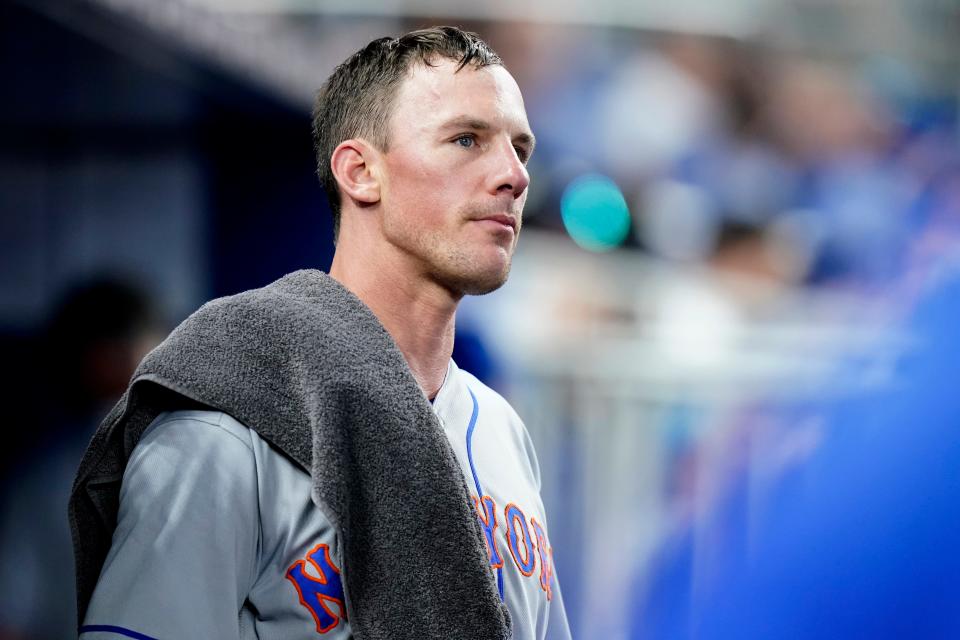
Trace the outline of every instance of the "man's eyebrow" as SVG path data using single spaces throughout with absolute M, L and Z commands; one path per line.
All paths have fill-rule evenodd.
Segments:
M 527 147 L 528 154 L 532 154 L 536 146 L 536 140 L 535 136 L 531 133 L 521 133 L 514 137 L 514 141 Z
M 440 126 L 441 130 L 456 129 L 471 129 L 481 131 L 486 131 L 492 128 L 489 122 L 470 116 L 458 116 L 447 121 Z M 527 146 L 531 153 L 536 144 L 535 136 L 531 133 L 524 132 L 516 135 L 513 138 L 514 142 Z
M 449 120 L 441 125 L 441 129 L 456 129 L 461 128 L 479 130 L 487 130 L 491 129 L 491 125 L 487 122 L 470 116 L 459 116 Z

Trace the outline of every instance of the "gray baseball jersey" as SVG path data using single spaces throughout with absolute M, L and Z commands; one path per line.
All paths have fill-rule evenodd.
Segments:
M 103 640 L 120 638 L 291 639 L 320 637 L 339 640 L 352 638 L 339 573 L 343 563 L 338 537 L 331 524 L 311 500 L 311 477 L 249 429 L 224 413 L 212 411 L 179 411 L 160 415 L 147 430 L 131 455 L 123 478 L 117 528 L 81 630 L 81 640 Z M 522 421 L 503 398 L 451 362 L 445 380 L 433 405 L 467 480 L 500 591 L 510 611 L 516 640 L 566 639 L 570 637 L 560 589 L 555 574 L 534 449 Z

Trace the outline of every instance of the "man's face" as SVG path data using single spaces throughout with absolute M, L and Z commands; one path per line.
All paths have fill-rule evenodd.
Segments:
M 457 294 L 484 294 L 501 286 L 506 280 L 520 228 L 529 179 L 525 163 L 532 151 L 533 141 L 519 88 L 510 74 L 501 66 L 476 67 L 468 66 L 456 72 L 456 62 L 440 58 L 435 66 L 415 65 L 399 88 L 395 97 L 381 179 L 382 231 L 388 242 L 407 257 L 417 272 Z

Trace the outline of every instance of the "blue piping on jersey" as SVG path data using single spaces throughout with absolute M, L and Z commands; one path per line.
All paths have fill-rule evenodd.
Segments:
M 473 406 L 471 417 L 468 426 L 466 436 L 466 445 L 468 461 L 481 504 L 484 494 L 478 476 L 473 459 L 472 450 L 472 438 L 479 412 L 478 402 L 472 390 L 467 385 L 467 389 L 472 400 Z M 497 576 L 498 590 L 502 602 L 504 599 L 504 589 L 503 582 L 502 567 L 497 567 Z
M 98 632 L 102 632 L 113 633 L 138 640 L 157 640 L 150 636 L 117 626 L 107 625 L 86 625 L 79 628 L 79 634 Z

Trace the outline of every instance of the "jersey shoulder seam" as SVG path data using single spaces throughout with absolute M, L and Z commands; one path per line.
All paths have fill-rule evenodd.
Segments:
M 190 422 L 199 423 L 213 427 L 235 439 L 239 442 L 252 453 L 253 449 L 252 444 L 246 441 L 231 430 L 223 425 L 222 422 L 225 416 L 230 417 L 224 411 L 206 411 L 203 413 L 216 413 L 217 417 L 216 421 L 205 417 L 199 416 L 192 412 L 186 415 L 179 411 L 173 412 L 152 427 L 151 431 L 174 422 Z M 246 429 L 250 429 L 238 421 L 235 421 Z

